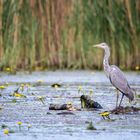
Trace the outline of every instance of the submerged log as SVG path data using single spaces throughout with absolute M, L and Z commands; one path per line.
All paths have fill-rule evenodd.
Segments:
M 102 107 L 99 103 L 92 100 L 91 99 L 88 95 L 83 95 L 80 97 L 81 103 L 81 108 L 91 108 L 102 109 Z
M 67 110 L 68 108 L 67 109 L 67 104 L 59 105 L 61 104 L 50 104 L 49 109 L 50 110 Z
M 67 104 L 61 104 L 63 105 L 57 104 L 50 104 L 49 109 L 50 110 L 67 110 L 71 111 L 80 110 L 76 108 L 70 103 Z
M 76 115 L 74 113 L 69 111 L 70 112 L 60 112 L 56 114 L 58 115 Z

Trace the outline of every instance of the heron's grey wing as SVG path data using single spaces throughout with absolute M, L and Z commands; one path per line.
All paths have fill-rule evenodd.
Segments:
M 130 89 L 130 88 L 126 79 L 123 73 L 122 72 L 117 66 L 113 65 L 112 65 L 110 70 L 109 77 L 112 84 L 119 90 L 125 94 L 127 94 L 129 89 Z

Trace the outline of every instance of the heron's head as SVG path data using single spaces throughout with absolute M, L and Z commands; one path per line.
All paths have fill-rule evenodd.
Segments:
M 92 46 L 94 47 L 103 48 L 104 49 L 109 46 L 106 44 L 108 43 L 103 43 L 105 42 L 98 44 Z

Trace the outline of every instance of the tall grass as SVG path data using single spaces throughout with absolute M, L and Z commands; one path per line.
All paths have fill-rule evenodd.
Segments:
M 79 45 L 81 44 L 83 49 L 84 47 L 85 49 L 84 54 L 86 58 L 86 60 L 94 62 L 92 64 L 88 61 L 89 66 L 98 66 L 99 69 L 101 66 L 102 57 L 101 52 L 96 52 L 90 55 L 85 55 L 91 51 L 92 51 L 88 44 L 91 44 L 104 41 L 108 43 L 110 45 L 111 49 L 111 62 L 121 66 L 123 68 L 130 69 L 130 68 L 134 69 L 136 65 L 140 65 L 140 54 L 139 56 L 140 46 L 139 42 L 140 36 L 139 37 L 140 30 L 139 26 L 140 16 L 140 6 L 138 1 L 131 1 L 127 0 L 119 1 L 115 1 L 105 0 L 101 2 L 102 1 L 79 0 L 75 5 L 73 18 L 74 24 L 75 29 L 76 27 L 76 34 L 80 34 L 80 36 L 77 40 Z M 75 19 L 79 19 L 79 20 L 75 22 Z M 80 27 L 80 30 L 77 28 Z M 94 56 L 91 55 L 96 55 Z
M 10 67 L 14 69 L 25 69 L 32 70 L 49 68 L 48 69 L 54 68 L 65 69 L 63 68 L 74 69 L 88 68 L 95 69 L 93 68 L 101 69 L 102 67 L 103 51 L 99 49 L 93 49 L 91 44 L 94 44 L 105 41 L 110 45 L 111 51 L 111 63 L 116 64 L 125 69 L 135 69 L 136 66 L 140 66 L 140 21 L 140 1 L 124 0 L 113 1 L 107 0 L 102 1 L 96 0 L 0 0 L 0 68 Z

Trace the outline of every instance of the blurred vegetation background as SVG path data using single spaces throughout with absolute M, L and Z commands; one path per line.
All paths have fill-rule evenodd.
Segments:
M 0 0 L 0 69 L 2 70 L 7 67 L 18 70 L 22 69 L 27 70 L 61 69 L 67 68 L 68 69 L 102 69 L 103 50 L 93 48 L 92 45 L 97 43 L 106 42 L 108 43 L 111 49 L 111 53 L 110 62 L 119 66 L 123 69 L 140 69 L 140 0 Z

